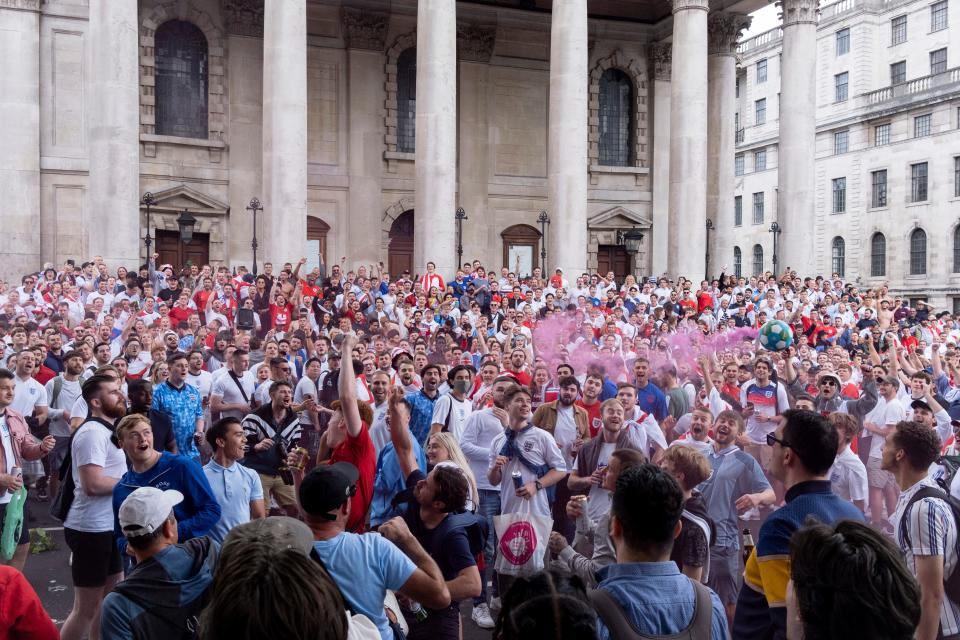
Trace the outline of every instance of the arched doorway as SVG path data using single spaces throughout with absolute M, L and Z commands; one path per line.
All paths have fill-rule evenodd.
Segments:
M 412 276 L 413 272 L 414 230 L 414 210 L 409 209 L 394 219 L 389 232 L 388 266 L 391 277 L 396 278 L 405 271 L 409 271 Z
M 509 270 L 517 273 L 518 277 L 527 277 L 531 275 L 534 268 L 539 266 L 539 254 L 541 235 L 534 227 L 524 224 L 518 224 L 506 228 L 501 234 L 503 242 L 503 263 Z
M 325 264 L 332 265 L 335 261 L 331 262 L 330 258 L 327 251 L 327 236 L 331 228 L 325 221 L 318 217 L 312 216 L 307 216 L 307 231 L 306 254 L 307 262 L 304 266 L 307 274 L 315 267 L 319 266 L 321 255 Z

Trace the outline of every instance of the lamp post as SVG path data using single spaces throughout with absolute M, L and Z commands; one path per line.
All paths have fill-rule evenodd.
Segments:
M 773 256 L 772 260 L 774 277 L 778 275 L 778 237 L 783 230 L 776 220 L 771 225 L 769 232 L 773 234 Z
M 146 232 L 144 240 L 146 251 L 147 261 L 149 261 L 152 255 L 151 251 L 152 239 L 150 234 L 151 232 L 151 207 L 156 204 L 156 200 L 154 196 L 151 192 L 146 192 L 141 199 L 140 204 L 146 208 Z
M 183 244 L 189 244 L 192 240 L 196 222 L 196 218 L 189 213 L 188 209 L 184 209 L 182 213 L 178 216 L 177 221 L 180 235 L 180 239 Z
M 260 201 L 257 197 L 252 197 L 246 209 L 246 210 L 251 211 L 253 215 L 253 229 L 251 245 L 253 254 L 253 260 L 252 271 L 255 277 L 258 271 L 257 262 L 257 253 L 258 243 L 256 235 L 256 227 L 257 211 L 263 211 Z
M 636 272 L 638 267 L 636 257 L 640 250 L 644 236 L 643 232 L 639 229 L 633 228 L 628 230 L 618 230 L 616 236 L 617 244 L 624 246 L 631 259 L 632 265 L 632 271 Z
M 462 262 L 462 255 L 463 251 L 462 240 L 462 228 L 464 220 L 468 219 L 465 211 L 462 207 L 458 207 L 455 213 L 457 240 L 456 250 L 457 256 L 456 269 L 460 269 Z
M 705 257 L 706 265 L 705 280 L 709 280 L 710 276 L 710 232 L 715 229 L 714 224 L 711 219 L 707 218 L 705 223 L 706 233 L 706 248 Z
M 541 250 L 540 254 L 541 260 L 541 273 L 549 280 L 546 263 L 547 254 L 546 243 L 547 243 L 546 228 L 550 223 L 550 219 L 546 211 L 541 211 L 537 220 L 541 228 Z

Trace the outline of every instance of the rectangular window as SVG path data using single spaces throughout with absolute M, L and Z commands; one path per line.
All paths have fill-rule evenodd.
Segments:
M 890 85 L 897 85 L 906 81 L 906 61 L 900 61 L 890 65 Z
M 947 28 L 948 24 L 948 4 L 947 0 L 942 0 L 931 5 L 931 31 L 939 31 Z
M 883 124 L 881 125 L 877 125 L 874 130 L 874 142 L 875 146 L 880 146 L 890 144 L 890 124 Z
M 734 209 L 734 226 L 742 226 L 742 196 L 735 196 Z
M 871 197 L 871 207 L 876 208 L 887 207 L 887 170 L 878 170 L 871 173 L 872 192 Z
M 835 102 L 842 102 L 847 100 L 848 96 L 848 73 L 846 72 L 835 75 Z
M 735 97 L 738 98 L 740 97 L 740 76 L 737 76 L 735 82 Z
M 756 64 L 756 83 L 759 84 L 767 82 L 767 59 L 760 59 Z
M 764 221 L 764 192 L 759 192 L 757 193 L 753 193 L 753 224 L 762 224 Z
M 960 156 L 956 156 L 954 159 L 954 197 L 960 198 Z
M 891 45 L 896 45 L 907 41 L 907 15 L 903 15 L 892 19 L 891 22 Z
M 850 49 L 850 28 L 845 28 L 836 32 L 836 55 L 840 56 L 848 53 Z
M 943 48 L 930 52 L 929 56 L 930 58 L 930 75 L 946 72 L 947 68 L 947 48 Z
M 931 131 L 931 114 L 925 114 L 914 118 L 914 137 L 922 137 L 930 135 Z
M 846 130 L 835 132 L 834 137 L 834 154 L 840 154 L 847 153 L 849 146 L 849 131 Z
M 927 200 L 928 192 L 928 165 L 926 162 L 911 164 L 911 202 L 923 202 Z
M 737 154 L 735 157 L 735 176 L 742 176 L 744 173 L 744 158 L 743 154 Z
M 846 181 L 845 177 L 832 179 L 832 213 L 836 214 L 845 212 L 846 202 Z
M 761 150 L 754 153 L 755 172 L 764 171 L 766 170 L 766 150 Z
M 767 99 L 763 98 L 755 101 L 755 125 L 761 125 L 765 124 L 766 118 L 766 100 Z

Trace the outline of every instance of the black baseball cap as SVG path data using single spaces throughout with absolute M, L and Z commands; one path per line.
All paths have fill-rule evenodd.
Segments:
M 916 399 L 911 402 L 910 407 L 913 409 L 922 409 L 927 411 L 932 414 L 934 411 L 926 401 L 920 399 Z
M 359 471 L 353 464 L 346 462 L 338 462 L 331 465 L 321 465 L 316 467 L 304 477 L 299 490 L 299 498 L 301 507 L 308 515 L 321 516 L 334 521 L 337 517 L 330 513 L 340 507 L 356 493 L 356 484 L 359 478 Z

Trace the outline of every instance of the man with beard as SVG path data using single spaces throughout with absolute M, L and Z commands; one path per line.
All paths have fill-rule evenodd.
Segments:
M 411 430 L 418 442 L 423 447 L 431 429 L 434 406 L 439 396 L 438 390 L 441 379 L 441 371 L 439 366 L 435 364 L 429 364 L 422 368 L 420 375 L 423 386 L 419 391 L 407 394 L 405 398 L 410 407 L 411 413 L 411 420 L 410 424 Z
M 878 399 L 878 389 L 872 374 L 872 369 L 863 369 L 862 394 L 858 399 L 852 400 L 845 398 L 841 392 L 843 384 L 839 376 L 831 372 L 822 373 L 817 382 L 818 395 L 814 399 L 815 412 L 825 415 L 835 412 L 847 413 L 855 417 L 859 424 L 863 425 L 863 418 L 876 407 Z M 784 356 L 785 372 L 785 381 L 789 392 L 795 396 L 803 391 L 791 358 Z
M 169 370 L 169 378 L 155 388 L 151 407 L 169 416 L 175 431 L 178 449 L 180 453 L 198 461 L 200 457 L 198 445 L 203 433 L 204 423 L 202 401 L 199 390 L 186 382 L 189 367 L 187 354 L 177 351 L 166 359 Z
M 390 441 L 390 435 L 387 417 L 388 411 L 388 395 L 391 387 L 389 372 L 382 370 L 377 370 L 369 377 L 369 386 L 373 401 L 371 408 L 373 412 L 373 419 L 369 430 L 371 439 L 378 454 L 384 449 Z
M 56 444 L 47 459 L 49 474 L 49 495 L 56 496 L 59 486 L 59 470 L 68 449 L 71 432 L 70 425 L 70 415 L 74 404 L 81 395 L 81 384 L 80 377 L 84 370 L 83 358 L 79 351 L 71 351 L 63 357 L 64 371 L 46 384 L 45 390 L 49 408 L 49 434 L 55 438 Z
M 715 422 L 713 447 L 707 457 L 711 467 L 711 476 L 701 485 L 701 493 L 706 504 L 708 514 L 715 524 L 717 533 L 716 542 L 710 549 L 710 570 L 707 585 L 717 593 L 727 612 L 728 620 L 731 624 L 742 578 L 740 543 L 740 530 L 738 513 L 763 504 L 774 504 L 775 495 L 761 468 L 754 458 L 737 447 L 736 441 L 743 428 L 743 419 L 737 412 L 727 410 L 720 413 Z
M 153 446 L 157 452 L 167 451 L 174 454 L 178 453 L 175 434 L 171 420 L 167 415 L 151 408 L 153 393 L 152 384 L 148 381 L 140 379 L 131 381 L 128 385 L 128 391 L 130 406 L 127 414 L 141 414 L 148 417 L 151 426 Z
M 399 354 L 398 359 L 395 364 L 395 368 L 397 372 L 395 376 L 394 384 L 401 387 L 407 394 L 415 394 L 422 386 L 415 373 L 415 366 L 412 360 L 405 354 Z

